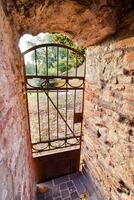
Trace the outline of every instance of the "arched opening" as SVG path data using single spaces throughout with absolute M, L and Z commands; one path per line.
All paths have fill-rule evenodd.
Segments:
M 65 184 L 68 196 L 74 196 L 78 197 L 83 195 L 88 198 L 88 193 L 85 186 L 80 192 L 77 186 L 75 176 L 81 177 L 82 165 L 79 164 L 83 162 L 82 158 L 81 145 L 83 137 L 83 119 L 84 99 L 85 81 L 86 65 L 84 52 L 85 54 L 86 49 L 80 48 L 77 50 L 74 43 L 65 36 L 57 33 L 49 34 L 44 34 L 42 33 L 34 37 L 30 35 L 24 35 L 20 40 L 20 48 L 24 57 L 25 64 L 24 69 L 25 81 L 27 97 L 27 102 L 31 140 L 32 151 L 35 168 L 36 179 L 36 183 L 43 183 L 47 185 L 46 181 L 52 182 L 52 179 L 59 178 L 63 179 L 58 186 L 61 187 L 61 193 L 65 193 L 62 189 L 62 184 Z M 71 188 L 76 186 L 76 190 L 72 192 L 68 185 L 70 183 L 72 184 Z M 70 181 L 68 177 L 75 177 Z M 53 192 L 56 186 L 54 184 L 52 191 Z M 54 183 L 58 181 L 60 179 L 55 179 Z

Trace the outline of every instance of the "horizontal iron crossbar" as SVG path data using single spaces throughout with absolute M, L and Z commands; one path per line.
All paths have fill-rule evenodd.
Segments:
M 67 138 L 63 137 L 65 138 L 59 138 L 58 140 L 61 141 L 66 140 L 64 141 L 71 139 L 79 139 L 77 138 L 81 139 L 81 135 L 77 136 L 65 137 Z M 34 145 L 46 143 L 49 143 L 57 141 L 57 140 L 58 139 L 54 139 L 52 140 L 48 140 L 39 142 L 31 143 Z
M 27 75 L 26 78 L 27 79 L 39 78 L 44 79 L 64 79 L 69 80 L 73 79 L 84 80 L 84 77 L 79 76 L 75 77 L 77 76 L 63 76 L 65 75 L 59 76 L 47 76 L 43 75 L 45 76 L 35 75 Z
M 52 148 L 45 149 L 41 150 L 37 150 L 33 149 L 35 150 L 31 153 L 36 154 L 42 152 L 55 151 L 53 150 L 62 149 L 68 149 L 66 148 L 76 147 L 74 148 L 79 147 L 80 149 L 81 142 L 78 144 L 73 144 L 66 146 L 59 146 Z M 70 150 L 71 149 L 69 149 L 69 150 Z
M 44 89 L 37 87 L 33 88 L 27 88 L 27 91 L 30 91 L 28 92 L 32 91 L 36 91 L 36 93 L 38 89 L 38 91 L 42 91 L 47 90 L 45 91 L 49 90 L 51 91 L 55 90 L 55 91 L 59 90 L 63 91 L 76 90 L 83 90 L 83 87 L 79 88 L 44 88 Z

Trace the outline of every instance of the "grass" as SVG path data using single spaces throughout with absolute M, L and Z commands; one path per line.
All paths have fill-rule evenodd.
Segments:
M 37 101 L 37 93 L 35 92 L 28 92 L 28 101 L 29 109 L 30 123 L 31 137 L 32 143 L 35 143 L 40 141 L 40 137 L 42 141 L 44 141 L 51 140 L 59 138 L 63 138 L 73 136 L 72 132 L 69 129 L 61 117 L 57 112 L 57 111 L 52 104 L 48 99 L 45 93 L 43 91 L 38 93 L 39 95 L 39 106 L 38 108 Z M 84 91 L 77 90 L 76 94 L 76 98 L 75 107 L 74 105 L 75 91 L 73 90 L 69 90 L 65 91 L 62 90 L 57 93 L 57 91 L 53 92 L 49 92 L 49 96 L 53 102 L 57 107 L 58 104 L 58 109 L 59 111 L 67 122 L 70 128 L 74 131 L 75 135 L 80 135 L 81 128 L 81 124 L 74 124 L 74 112 L 78 113 L 82 111 L 82 99 L 83 95 L 82 92 Z M 70 83 L 71 84 L 75 86 L 80 85 L 82 81 L 76 80 L 71 80 Z M 58 146 L 58 145 L 62 144 L 63 141 L 56 141 L 55 143 L 54 141 L 54 146 Z M 75 139 L 72 139 L 73 144 Z M 58 98 L 58 103 L 57 100 L 57 96 Z M 66 100 L 67 102 L 67 107 L 66 104 Z M 39 127 L 40 129 L 40 134 L 39 131 Z M 57 85 L 61 84 L 61 82 Z M 66 98 L 67 95 L 67 100 Z M 40 128 L 39 126 L 40 123 Z

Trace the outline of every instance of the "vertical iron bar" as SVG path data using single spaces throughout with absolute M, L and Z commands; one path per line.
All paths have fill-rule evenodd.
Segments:
M 58 113 L 59 105 L 59 98 L 58 89 L 57 91 L 57 140 L 59 137 L 59 117 Z M 59 48 L 57 45 L 57 78 L 59 75 Z
M 66 81 L 66 123 L 68 120 L 68 114 L 67 116 L 68 108 L 68 96 L 67 98 L 68 90 L 67 92 L 68 84 L 68 80 L 67 78 Z M 67 56 L 66 54 L 67 58 L 66 71 L 66 75 L 68 79 L 68 62 L 69 57 L 68 59 L 69 53 L 68 48 L 67 50 Z M 65 139 L 67 136 L 67 126 L 65 123 Z
M 78 55 L 77 53 L 75 54 L 76 58 L 76 66 L 75 75 L 77 78 L 77 69 L 78 65 L 77 67 L 78 63 L 78 57 L 77 59 Z
M 75 116 L 75 112 L 76 108 L 75 110 L 76 104 L 76 89 L 74 89 L 74 110 L 73 117 Z M 75 55 L 76 59 L 76 63 L 75 68 L 76 66 L 75 73 L 76 78 L 77 76 L 77 63 L 78 65 L 77 60 L 77 52 Z M 73 123 L 73 132 L 75 132 L 75 123 Z
M 49 96 L 47 92 L 46 92 L 44 88 L 44 91 L 48 98 L 51 103 L 58 112 L 58 113 L 63 120 L 67 125 L 70 131 L 72 132 L 73 136 L 74 136 L 72 129 L 70 127 L 66 122 L 66 121 L 59 110 L 57 110 L 57 108 L 53 101 L 52 100 Z
M 84 101 L 85 87 L 85 83 L 86 69 L 86 59 L 83 61 L 85 62 L 84 65 L 84 75 L 83 84 L 83 88 L 82 101 L 82 116 L 83 118 L 84 108 Z M 83 121 L 82 119 L 81 126 L 81 134 L 80 132 L 81 136 L 81 139 L 82 139 L 83 125 Z M 80 149 L 81 147 L 81 140 L 80 141 Z
M 40 120 L 39 107 L 39 98 L 38 89 L 37 92 L 37 108 L 38 120 L 39 134 L 39 139 L 41 143 L 41 133 L 40 124 Z M 35 48 L 35 63 L 36 77 L 37 75 L 37 52 Z
M 48 119 L 48 138 L 49 142 L 48 146 L 49 144 L 49 150 L 50 148 L 50 137 L 51 139 L 50 134 L 50 122 L 49 109 L 49 99 L 47 96 L 47 105 Z M 46 45 L 46 67 L 47 81 L 47 89 L 49 85 L 48 84 L 49 79 L 48 78 L 48 72 L 49 74 L 48 69 L 48 48 Z M 47 92 L 49 96 L 49 91 L 47 91 Z
M 35 48 L 35 65 L 36 75 L 37 77 L 37 52 Z
M 84 59 L 84 63 L 85 61 L 84 65 L 84 69 L 83 82 L 83 92 L 82 105 L 82 116 L 83 118 L 84 112 L 84 98 L 85 94 L 84 96 L 85 92 L 85 83 L 86 69 L 86 59 Z M 81 154 L 81 148 L 82 140 L 83 126 L 83 119 L 82 119 L 81 126 L 80 139 L 80 156 Z
M 40 121 L 40 112 L 39 99 L 39 94 L 37 89 L 37 107 L 38 119 L 39 133 L 39 139 L 41 143 L 41 134 Z

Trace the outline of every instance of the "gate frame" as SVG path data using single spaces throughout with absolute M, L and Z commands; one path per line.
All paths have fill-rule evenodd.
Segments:
M 25 64 L 24 65 L 25 88 L 26 95 L 27 109 L 28 115 L 29 133 L 30 131 L 31 148 L 33 149 L 32 139 L 31 135 L 30 122 L 29 110 L 28 105 L 29 105 L 28 100 L 28 96 L 27 81 L 28 78 L 36 78 L 38 75 L 38 78 L 46 78 L 46 80 L 56 78 L 61 78 L 66 79 L 65 85 L 68 84 L 68 80 L 71 79 L 79 79 L 83 81 L 82 84 L 83 88 L 79 87 L 69 88 L 64 88 L 66 91 L 71 89 L 75 91 L 75 94 L 77 89 L 80 89 L 84 92 L 82 93 L 83 97 L 81 101 L 82 103 L 82 115 L 81 117 L 80 113 L 75 113 L 75 109 L 73 114 L 78 114 L 78 124 L 80 121 L 81 125 L 80 136 L 76 136 L 73 132 L 74 136 L 73 137 L 63 138 L 64 140 L 77 137 L 76 138 L 78 141 L 79 148 L 75 148 L 77 149 L 71 151 L 69 150 L 59 153 L 52 153 L 51 155 L 39 156 L 35 157 L 34 160 L 36 170 L 36 177 L 38 183 L 48 180 L 57 176 L 53 172 L 51 177 L 48 177 L 48 174 L 44 174 L 44 170 L 40 163 L 41 163 L 41 159 L 42 157 L 44 163 L 48 162 L 49 164 L 49 160 L 52 160 L 52 155 L 54 158 L 54 154 L 59 156 L 59 160 L 60 160 L 62 156 L 63 159 L 63 155 L 67 156 L 67 151 L 69 155 L 70 152 L 70 172 L 67 171 L 67 172 L 63 174 L 61 173 L 58 177 L 65 174 L 74 172 L 78 171 L 80 163 L 80 156 L 81 148 L 82 136 L 83 122 L 84 102 L 85 81 L 86 69 L 86 57 L 80 52 L 75 49 L 72 48 L 65 45 L 54 43 L 49 43 L 45 44 L 37 45 L 27 50 L 22 53 L 23 57 L 28 53 L 34 51 L 35 55 L 36 75 L 26 75 Z M 57 76 L 48 76 L 48 74 L 45 76 L 40 75 L 40 77 L 37 73 L 37 57 L 36 50 L 40 48 L 44 48 L 48 49 L 48 47 L 57 47 L 58 52 L 60 47 L 61 48 L 67 49 L 67 53 L 70 50 L 78 55 L 83 59 L 84 67 L 83 76 L 77 76 L 77 64 L 76 67 L 76 76 L 68 76 L 68 72 L 67 71 L 67 76 L 59 76 L 57 72 Z M 51 98 L 47 94 L 46 90 L 48 90 L 48 88 L 43 89 L 43 85 L 40 91 L 44 91 L 44 92 L 47 96 L 47 97 L 51 102 Z M 60 90 L 56 87 L 52 87 L 54 88 L 50 88 L 50 90 Z M 76 120 L 74 116 L 73 118 L 73 123 L 77 123 L 77 118 Z M 59 58 L 57 53 L 56 55 L 56 62 Z M 63 149 L 61 148 L 63 147 L 58 147 L 51 150 L 58 149 Z M 54 171 L 53 166 L 50 170 L 51 172 Z M 39 88 L 35 88 L 33 89 L 38 91 Z M 48 63 L 48 53 L 47 55 L 47 65 Z M 41 140 L 40 142 L 37 142 L 37 144 L 41 144 Z M 51 149 L 50 148 L 45 151 L 50 151 Z M 39 174 L 39 171 L 41 171 L 40 175 L 38 175 L 37 174 Z M 46 141 L 47 144 L 47 142 L 49 143 L 51 141 Z M 57 141 L 60 139 L 54 139 Z M 69 146 L 75 146 L 74 144 Z M 53 161 L 56 162 L 55 158 Z M 47 66 L 47 71 L 48 69 L 48 64 Z M 41 152 L 44 152 L 44 150 L 42 151 L 41 149 Z M 57 112 L 59 111 L 56 108 Z M 63 148 L 66 148 L 65 145 Z M 72 166 L 74 167 L 72 169 L 71 165 Z M 66 125 L 68 125 L 67 122 Z M 74 164 L 77 163 L 77 165 Z M 39 150 L 37 151 L 40 152 Z M 44 178 L 41 177 L 43 176 Z

